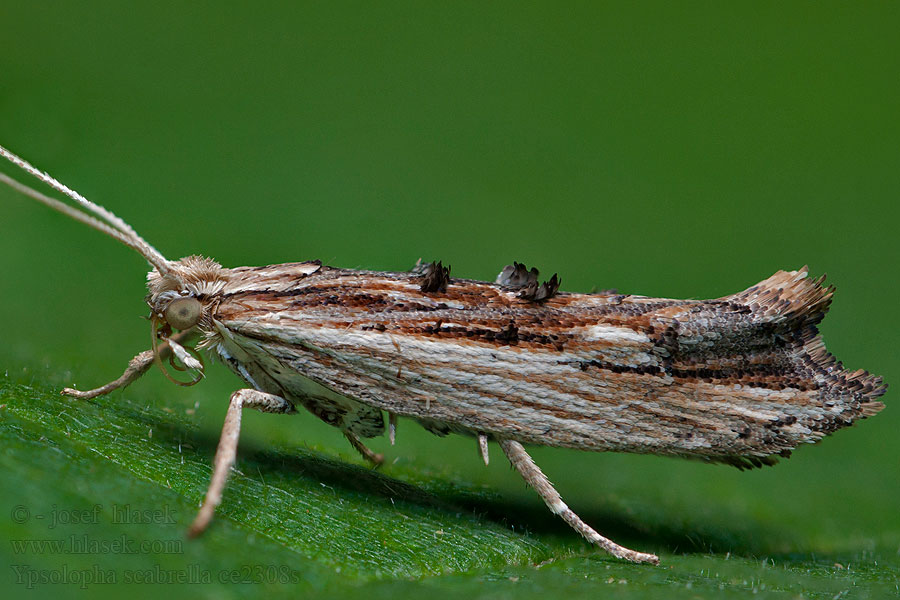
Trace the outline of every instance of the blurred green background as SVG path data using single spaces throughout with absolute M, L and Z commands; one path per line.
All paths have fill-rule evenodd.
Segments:
M 489 279 L 513 259 L 561 276 L 564 290 L 585 292 L 597 287 L 664 297 L 717 297 L 743 289 L 780 269 L 809 265 L 839 287 L 823 330 L 829 349 L 850 368 L 863 367 L 898 385 L 898 194 L 900 190 L 900 7 L 895 3 L 257 3 L 89 3 L 4 3 L 0 9 L 0 143 L 121 216 L 170 259 L 201 252 L 231 267 L 319 258 L 339 267 L 405 270 L 420 257 L 451 263 L 454 276 Z M 767 469 L 749 472 L 673 459 L 536 449 L 533 454 L 577 513 L 621 543 L 662 554 L 662 568 L 633 567 L 594 551 L 552 516 L 493 448 L 494 461 L 485 469 L 469 439 L 437 439 L 402 421 L 396 446 L 373 442 L 393 463 L 371 474 L 336 433 L 311 416 L 246 415 L 236 478 L 210 533 L 178 553 L 56 552 L 13 544 L 28 539 L 177 539 L 202 496 L 228 396 L 240 383 L 218 364 L 200 386 L 178 389 L 154 371 L 124 392 L 77 406 L 55 395 L 62 385 L 94 386 L 118 376 L 128 359 L 149 345 L 143 282 L 147 266 L 135 253 L 5 188 L 0 190 L 0 404 L 0 583 L 13 594 L 120 597 L 123 584 L 136 597 L 257 596 L 287 593 L 403 598 L 426 594 L 523 598 L 532 596 L 877 598 L 898 594 L 900 535 L 896 391 L 889 389 L 883 413 Z M 103 511 L 98 523 L 52 529 L 33 518 L 19 524 L 9 510 L 24 505 L 33 514 L 86 509 L 97 504 Z M 215 581 L 193 585 L 125 584 L 126 571 L 143 570 L 207 570 Z M 137 510 L 171 507 L 176 523 L 116 525 L 110 510 L 126 502 Z M 293 580 L 225 585 L 217 576 L 252 565 L 290 569 Z M 117 585 L 71 584 L 72 570 L 110 570 Z M 66 568 L 71 582 L 25 585 L 22 572 L 61 578 Z

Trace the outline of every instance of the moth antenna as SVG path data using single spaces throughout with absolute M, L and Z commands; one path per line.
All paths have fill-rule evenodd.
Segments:
M 34 177 L 79 203 L 84 208 L 98 216 L 117 229 L 128 235 L 137 236 L 136 232 L 126 223 L 111 212 L 101 206 L 89 201 L 76 191 L 63 184 L 49 174 L 38 169 L 25 160 L 0 146 L 0 154 L 5 158 Z
M 169 261 L 158 251 L 137 234 L 128 224 L 108 210 L 86 199 L 82 195 L 66 186 L 47 173 L 43 172 L 0 145 L 0 155 L 15 165 L 54 189 L 64 194 L 79 204 L 83 210 L 77 209 L 56 199 L 49 197 L 26 185 L 0 172 L 0 180 L 17 191 L 107 235 L 134 249 L 139 253 L 164 276 L 170 272 Z M 91 213 L 97 217 L 85 213 Z

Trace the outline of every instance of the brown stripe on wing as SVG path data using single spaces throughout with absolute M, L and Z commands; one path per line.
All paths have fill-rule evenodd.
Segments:
M 805 436 L 788 428 L 798 420 L 787 414 L 776 414 L 773 406 L 767 407 L 772 417 L 754 417 L 734 408 L 743 404 L 735 401 L 743 394 L 745 406 L 752 407 L 752 391 L 732 392 L 727 403 L 721 386 L 692 382 L 675 386 L 627 372 L 604 377 L 605 396 L 589 389 L 597 377 L 578 370 L 567 377 L 524 375 L 508 368 L 501 373 L 510 384 L 502 394 L 485 388 L 474 375 L 497 376 L 497 369 L 470 364 L 459 365 L 459 369 L 437 369 L 405 359 L 403 355 L 369 348 L 356 361 L 329 358 L 330 367 L 310 374 L 341 393 L 367 392 L 369 402 L 399 402 L 395 405 L 383 404 L 381 408 L 410 416 L 430 417 L 463 427 L 515 434 L 525 441 L 588 449 L 606 449 L 702 456 L 731 463 L 730 453 L 755 453 L 761 456 L 794 448 Z M 268 340 L 264 346 L 285 361 L 320 362 L 322 354 L 308 347 L 296 348 Z M 533 418 L 530 424 L 497 409 L 506 406 L 529 411 Z M 350 345 L 333 347 L 337 357 L 351 355 L 359 349 Z M 584 400 L 584 407 L 559 402 L 564 393 Z M 572 423 L 571 427 L 551 427 L 549 417 Z M 540 398 L 529 395 L 535 385 L 547 391 Z M 481 408 L 465 408 L 458 401 L 464 398 L 466 403 L 481 402 Z M 633 441 L 639 431 L 650 441 L 640 444 Z M 414 383 L 415 391 L 407 386 Z

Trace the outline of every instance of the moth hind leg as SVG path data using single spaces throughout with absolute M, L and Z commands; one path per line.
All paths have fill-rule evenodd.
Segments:
M 656 555 L 637 552 L 621 546 L 601 535 L 579 518 L 564 502 L 549 480 L 518 441 L 500 439 L 499 444 L 513 466 L 523 477 L 526 481 L 540 496 L 553 513 L 558 515 L 580 534 L 591 543 L 601 547 L 615 557 L 637 563 L 649 563 L 655 565 L 659 563 L 659 559 Z
M 249 408 L 270 413 L 293 413 L 295 408 L 286 400 L 279 396 L 248 388 L 235 391 L 231 397 L 220 439 L 215 455 L 213 473 L 203 504 L 188 531 L 189 537 L 196 537 L 206 529 L 213 516 L 215 509 L 221 501 L 222 495 L 229 472 L 235 461 L 237 451 L 243 408 Z
M 363 444 L 359 437 L 355 434 L 349 431 L 344 430 L 343 433 L 353 448 L 366 460 L 375 467 L 378 467 L 382 465 L 384 461 L 384 455 L 380 453 L 376 453 Z

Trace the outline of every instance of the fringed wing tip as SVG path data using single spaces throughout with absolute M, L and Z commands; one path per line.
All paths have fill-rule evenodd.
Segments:
M 773 323 L 790 322 L 797 328 L 816 324 L 822 320 L 830 305 L 835 289 L 833 285 L 824 286 L 825 275 L 812 279 L 808 277 L 808 267 L 804 265 L 801 269 L 794 271 L 779 271 L 768 278 L 742 292 L 729 296 L 729 300 L 745 305 L 758 316 Z
M 741 471 L 749 470 L 769 466 L 773 466 L 777 464 L 780 458 L 789 458 L 791 454 L 791 450 L 786 450 L 779 453 L 765 456 L 733 455 L 708 457 L 704 457 L 705 462 L 723 464 L 734 467 Z
M 867 417 L 877 413 L 885 406 L 876 400 L 886 392 L 887 386 L 881 377 L 873 375 L 864 370 L 849 371 L 827 351 L 816 326 L 824 317 L 830 305 L 835 290 L 834 286 L 824 285 L 825 275 L 815 278 L 808 277 L 808 267 L 804 266 L 796 271 L 778 271 L 770 277 L 742 292 L 726 297 L 729 301 L 739 303 L 749 308 L 752 314 L 761 321 L 773 324 L 780 337 L 795 340 L 802 359 L 815 375 L 818 383 L 831 390 L 833 395 L 846 398 L 851 402 L 856 402 L 857 418 Z
M 884 403 L 877 401 L 869 402 L 862 405 L 861 410 L 863 417 L 869 417 L 874 415 L 881 411 L 885 407 Z M 882 394 L 886 389 L 886 384 L 882 388 Z
M 882 377 L 874 375 L 863 369 L 852 371 L 845 370 L 842 363 L 835 358 L 826 348 L 820 335 L 814 331 L 812 336 L 807 339 L 803 345 L 803 349 L 806 359 L 815 372 L 823 376 L 826 386 L 838 388 L 842 393 L 856 397 L 860 403 L 861 416 L 872 416 L 884 408 L 884 403 L 874 401 L 886 393 L 887 386 Z

